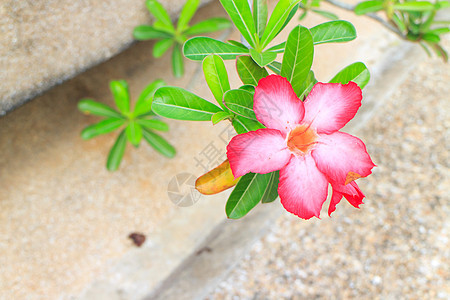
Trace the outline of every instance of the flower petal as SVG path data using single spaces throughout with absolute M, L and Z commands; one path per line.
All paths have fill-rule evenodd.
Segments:
M 344 127 L 355 115 L 360 106 L 361 106 L 362 94 L 361 90 L 356 83 L 350 82 L 344 85 L 337 83 L 318 83 L 314 86 L 304 103 L 305 109 L 305 116 L 303 122 L 309 124 L 316 129 L 318 133 L 332 133 Z
M 277 75 L 269 75 L 259 81 L 258 85 L 255 90 L 254 101 L 254 109 L 257 119 L 268 128 L 277 129 L 284 133 L 285 133 L 294 128 L 296 124 L 299 124 L 303 118 L 305 112 L 303 103 L 296 95 L 291 85 L 284 77 Z
M 345 185 L 332 184 L 333 192 L 328 211 L 328 213 L 331 217 L 331 213 L 335 211 L 335 207 L 344 196 L 350 204 L 358 209 L 360 204 L 364 204 L 362 200 L 365 196 L 362 192 L 357 184 L 354 181 L 349 184 Z
M 264 128 L 238 135 L 232 138 L 227 147 L 227 154 L 233 175 L 237 178 L 250 172 L 259 173 L 263 174 L 278 170 L 285 166 L 289 161 L 291 154 L 287 147 L 283 134 L 277 130 Z
M 311 153 L 319 170 L 327 176 L 330 181 L 343 185 L 348 183 L 359 177 L 365 177 L 371 174 L 371 169 L 375 166 L 366 150 L 365 144 L 358 138 L 346 133 L 340 132 L 335 132 L 329 135 L 323 134 L 319 135 L 316 146 Z
M 317 168 L 313 159 L 309 154 L 305 156 L 293 156 L 288 164 L 280 170 L 280 181 L 278 191 L 282 204 L 286 210 L 304 219 L 308 219 L 314 216 L 319 218 L 321 208 L 327 197 L 327 190 L 328 182 L 325 176 Z

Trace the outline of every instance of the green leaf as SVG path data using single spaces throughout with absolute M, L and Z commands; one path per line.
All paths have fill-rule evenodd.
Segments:
M 207 37 L 195 37 L 188 40 L 184 45 L 183 51 L 185 56 L 189 59 L 197 61 L 203 60 L 207 56 L 212 54 L 216 54 L 225 59 L 235 59 L 237 56 L 250 53 L 248 49 L 246 49 Z
M 282 64 L 276 61 L 273 62 L 267 66 L 270 70 L 272 70 L 275 74 L 279 75 L 281 74 L 281 70 Z
M 212 55 L 207 57 L 203 61 L 203 70 L 205 79 L 208 85 L 216 100 L 223 109 L 227 110 L 223 103 L 223 97 L 224 93 L 230 89 L 227 71 L 224 64 L 223 59 L 216 55 Z
M 356 15 L 361 15 L 372 12 L 376 12 L 384 9 L 383 1 L 375 0 L 369 0 L 371 1 L 366 1 L 359 3 L 355 6 L 354 11 Z
M 137 119 L 136 122 L 140 125 L 146 128 L 161 131 L 167 131 L 170 129 L 169 128 L 168 124 L 160 120 L 154 119 Z
M 336 14 L 326 11 L 316 9 L 312 9 L 313 12 L 322 16 L 328 19 L 333 20 L 339 20 L 339 18 Z
M 256 32 L 259 37 L 261 38 L 265 29 L 267 24 L 268 14 L 268 9 L 267 0 L 253 0 L 253 17 L 255 25 Z
M 439 35 L 429 32 L 427 33 L 425 33 L 422 37 L 423 40 L 433 43 L 439 43 L 440 39 Z
M 165 85 L 165 84 L 163 80 L 157 79 L 144 88 L 144 89 L 141 93 L 135 105 L 135 110 L 134 108 L 133 116 L 140 116 L 147 113 L 151 112 L 151 105 L 153 100 L 153 96 L 156 90 L 161 87 Z
M 127 115 L 130 111 L 130 102 L 129 95 L 128 86 L 127 82 L 123 80 L 118 80 L 120 81 L 111 81 L 110 84 L 110 89 L 112 93 L 117 107 L 122 114 Z
M 345 42 L 353 40 L 356 38 L 356 30 L 354 26 L 348 21 L 339 20 L 337 21 L 331 21 L 320 24 L 310 29 L 310 31 L 313 37 L 314 45 L 325 43 L 336 42 Z
M 212 117 L 211 122 L 212 120 L 213 125 L 215 125 L 221 121 L 227 119 L 232 119 L 233 117 L 233 115 L 231 113 L 223 111 L 222 111 L 215 113 Z
M 187 0 L 182 10 L 178 20 L 177 26 L 178 32 L 182 32 L 187 28 L 189 23 L 196 11 L 199 5 L 200 1 L 201 0 Z
M 154 28 L 154 27 L 147 25 L 139 25 L 141 26 L 136 26 L 133 31 L 133 35 L 135 39 L 139 40 L 160 39 L 170 38 L 173 36 L 172 35 L 168 33 Z
M 392 20 L 401 32 L 406 32 L 407 30 L 406 25 L 403 20 L 400 19 L 397 14 L 393 14 L 392 19 Z
M 227 40 L 227 43 L 240 47 L 244 49 L 248 52 L 248 48 L 243 44 L 237 41 L 233 40 Z
M 162 24 L 164 24 L 165 27 L 170 28 L 174 31 L 174 28 L 170 18 L 167 12 L 164 8 L 158 1 L 154 0 L 146 0 L 146 5 L 151 14 Z
M 232 124 L 237 133 L 240 134 L 248 132 L 257 130 L 263 128 L 265 128 L 262 124 L 257 121 L 252 120 L 241 116 L 237 116 L 233 119 Z
M 152 109 L 158 115 L 168 118 L 180 120 L 203 121 L 207 121 L 211 120 L 212 115 L 220 111 L 220 108 L 204 99 L 181 88 L 175 87 L 160 87 L 155 94 Z
M 446 34 L 450 32 L 450 28 L 446 27 L 440 27 L 442 28 L 438 28 L 430 30 L 428 33 L 431 33 L 439 36 L 440 35 Z
M 313 71 L 311 69 L 308 75 L 301 88 L 300 87 L 299 99 L 305 99 L 308 94 L 309 94 L 313 87 L 318 81 L 316 79 Z
M 308 15 L 308 10 L 306 9 L 304 9 L 301 15 L 300 15 L 298 20 L 301 21 Z
M 183 76 L 184 72 L 183 54 L 182 54 L 180 45 L 176 44 L 175 43 L 172 54 L 172 67 L 174 76 L 178 78 Z
M 128 139 L 132 145 L 136 147 L 140 145 L 139 144 L 142 138 L 142 130 L 141 126 L 134 121 L 131 121 L 126 128 L 126 134 Z
M 233 219 L 238 219 L 244 216 L 260 202 L 263 196 L 271 178 L 271 174 L 266 174 L 248 173 L 241 178 L 232 192 L 229 197 L 225 208 L 228 218 Z
M 164 138 L 148 129 L 144 128 L 143 129 L 143 135 L 144 139 L 148 142 L 150 146 L 163 155 L 169 158 L 173 158 L 175 156 L 176 152 L 175 148 L 167 142 Z
M 402 11 L 415 12 L 421 12 L 434 10 L 434 6 L 432 3 L 424 1 L 410 1 L 402 3 L 397 3 L 393 5 L 393 9 Z
M 241 0 L 219 0 L 236 27 L 248 43 L 254 48 L 256 44 L 255 37 L 256 33 L 252 15 L 250 7 L 247 1 Z
M 256 63 L 261 67 L 263 67 L 272 62 L 277 58 L 277 53 L 268 51 L 261 53 L 253 49 L 250 49 L 250 52 L 251 56 Z
M 125 131 L 124 129 L 119 135 L 115 143 L 111 149 L 108 156 L 107 160 L 107 164 L 106 166 L 109 171 L 113 171 L 117 170 L 120 164 L 124 154 L 126 147 L 126 140 L 127 142 Z
M 295 93 L 298 95 L 305 79 L 308 75 L 312 64 L 314 49 L 312 36 L 309 30 L 303 26 L 299 25 L 292 30 L 287 39 L 285 53 L 283 59 L 281 70 L 281 76 L 285 77 L 291 83 Z
M 263 50 L 277 35 L 286 25 L 286 22 L 290 16 L 291 11 L 296 7 L 300 0 L 280 0 L 277 4 L 272 13 L 269 20 L 263 35 L 261 39 L 261 44 Z
M 187 35 L 196 35 L 213 32 L 223 30 L 231 27 L 231 23 L 228 19 L 224 18 L 209 18 L 211 19 L 204 20 L 197 23 L 187 29 L 184 33 Z
M 285 46 L 286 42 L 282 42 L 282 43 L 276 45 L 266 50 L 269 51 L 279 53 L 283 53 L 285 49 Z
M 448 1 L 437 1 L 435 4 L 436 9 L 441 9 L 450 7 L 450 1 L 446 0 Z
M 346 67 L 336 74 L 330 81 L 332 83 L 339 83 L 346 84 L 350 81 L 355 82 L 362 90 L 366 86 L 370 79 L 370 75 L 369 71 L 365 65 L 361 62 L 356 62 Z
M 86 114 L 91 114 L 99 116 L 102 116 L 110 118 L 123 118 L 123 116 L 118 112 L 109 106 L 105 104 L 89 99 L 86 98 L 79 101 L 78 105 L 78 109 L 82 112 Z
M 275 201 L 278 196 L 279 173 L 279 172 L 280 171 L 270 172 L 270 178 L 263 195 L 261 201 L 263 203 L 269 203 Z
M 81 134 L 82 139 L 87 140 L 97 136 L 103 134 L 109 133 L 117 129 L 125 123 L 125 119 L 110 118 L 101 121 L 97 123 L 84 128 Z
M 159 58 L 160 57 L 173 45 L 174 41 L 172 38 L 167 38 L 169 39 L 163 39 L 155 43 L 154 47 L 153 48 L 153 55 L 155 58 Z
M 252 58 L 248 56 L 241 56 L 237 58 L 236 63 L 237 71 L 240 78 L 243 83 L 255 86 L 257 86 L 259 80 L 269 75 L 266 69 L 258 66 Z
M 246 84 L 241 86 L 238 88 L 249 92 L 253 94 L 255 93 L 255 87 L 254 85 Z
M 224 97 L 224 101 L 229 110 L 239 115 L 257 121 L 255 114 L 253 110 L 253 93 L 240 89 L 229 90 L 229 91 L 225 93 Z

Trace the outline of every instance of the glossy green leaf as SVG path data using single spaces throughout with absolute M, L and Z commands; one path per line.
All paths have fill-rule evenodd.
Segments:
M 281 74 L 281 70 L 282 64 L 279 62 L 275 61 L 270 64 L 266 66 L 276 74 L 280 75 Z
M 253 94 L 254 96 L 255 91 L 255 87 L 254 85 L 246 84 L 241 86 L 238 88 L 249 92 Z
M 285 77 L 292 85 L 295 93 L 298 94 L 302 86 L 303 82 L 307 77 L 311 67 L 313 59 L 314 48 L 312 35 L 308 29 L 300 25 L 292 30 L 287 39 L 285 53 L 283 59 L 281 70 L 281 76 Z
M 143 135 L 144 139 L 148 142 L 150 146 L 163 155 L 169 158 L 173 158 L 176 154 L 176 151 L 174 147 L 167 142 L 164 138 L 157 134 L 146 128 L 143 128 Z
M 339 20 L 339 18 L 336 14 L 326 11 L 316 9 L 312 9 L 313 12 L 322 16 L 328 19 L 333 20 Z
M 137 119 L 136 122 L 140 125 L 146 128 L 161 131 L 167 131 L 170 129 L 169 128 L 168 124 L 160 120 L 154 119 Z
M 366 86 L 370 79 L 370 75 L 369 71 L 365 65 L 361 62 L 356 62 L 346 67 L 336 74 L 330 81 L 332 83 L 340 83 L 345 84 L 351 81 L 355 82 L 362 90 Z
M 306 79 L 300 88 L 299 97 L 302 100 L 304 100 L 308 94 L 309 94 L 313 87 L 318 81 L 316 79 L 313 71 L 311 69 Z
M 86 114 L 89 114 L 111 118 L 123 118 L 123 116 L 118 112 L 109 106 L 105 104 L 89 99 L 85 98 L 87 99 L 82 99 L 78 104 L 78 109 L 82 112 Z
M 279 171 L 269 173 L 271 174 L 268 184 L 265 189 L 264 193 L 261 200 L 262 203 L 268 203 L 272 202 L 277 199 L 278 195 L 279 174 Z
M 212 117 L 211 122 L 212 120 L 213 125 L 215 125 L 220 122 L 226 119 L 232 119 L 233 117 L 233 115 L 231 113 L 223 111 L 222 111 L 215 113 Z
M 145 87 L 143 91 L 141 93 L 135 105 L 135 110 L 134 108 L 133 116 L 140 116 L 147 113 L 151 112 L 151 106 L 154 94 L 157 89 L 165 85 L 164 81 L 159 79 L 157 79 Z
M 82 139 L 87 140 L 97 136 L 103 134 L 109 133 L 119 128 L 125 123 L 125 119 L 111 118 L 100 121 L 100 122 L 97 123 L 86 127 L 81 133 L 81 135 Z
M 294 16 L 296 13 L 298 11 L 300 2 L 296 4 L 291 10 L 283 25 L 280 29 L 276 35 L 278 35 L 287 25 Z
M 110 84 L 110 89 L 112 93 L 117 107 L 122 114 L 127 115 L 130 111 L 130 101 L 129 96 L 128 85 L 125 80 L 120 80 L 118 81 L 111 81 Z
M 167 38 L 169 39 L 163 39 L 155 43 L 154 47 L 153 48 L 153 55 L 155 58 L 159 58 L 160 57 L 173 45 L 174 41 L 172 38 Z
M 268 51 L 261 53 L 253 49 L 250 49 L 250 52 L 251 56 L 256 63 L 261 67 L 265 67 L 268 64 L 274 61 L 277 57 L 277 53 Z
M 174 76 L 178 78 L 183 76 L 184 72 L 183 54 L 182 54 L 181 50 L 181 46 L 177 44 L 175 44 L 172 54 L 172 67 Z
M 186 35 L 197 35 L 212 32 L 218 31 L 230 28 L 231 27 L 231 23 L 228 19 L 224 18 L 209 18 L 211 19 L 204 20 L 199 22 L 188 28 L 185 32 Z
M 262 49 L 264 49 L 276 36 L 286 25 L 286 22 L 292 10 L 296 7 L 300 0 L 280 0 L 277 4 L 269 19 L 269 20 L 261 40 Z
M 146 5 L 151 14 L 160 22 L 166 26 L 166 27 L 174 29 L 173 25 L 171 21 L 170 17 L 167 12 L 164 8 L 158 1 L 154 0 L 146 0 Z
M 233 219 L 238 219 L 244 216 L 260 202 L 270 181 L 271 175 L 270 173 L 266 174 L 248 173 L 241 178 L 232 192 L 229 197 L 225 208 L 228 218 Z
M 313 37 L 314 45 L 325 43 L 336 42 L 345 42 L 353 40 L 356 38 L 356 30 L 354 26 L 348 21 L 339 20 L 337 21 L 331 21 L 323 23 L 311 28 L 310 31 Z
M 126 134 L 129 141 L 133 146 L 137 147 L 139 144 L 142 138 L 142 128 L 137 122 L 133 121 L 131 121 L 126 128 Z
M 425 1 L 407 1 L 409 2 L 397 3 L 393 5 L 393 9 L 402 11 L 417 12 L 421 12 L 434 10 L 434 6 L 432 3 Z
M 268 9 L 267 0 L 253 0 L 253 17 L 255 25 L 256 32 L 259 37 L 261 38 L 265 29 L 267 24 L 268 14 Z
M 253 93 L 249 92 L 242 89 L 236 89 L 227 91 L 224 96 L 224 101 L 229 110 L 236 114 L 250 119 L 257 120 L 255 114 L 253 110 Z
M 133 35 L 135 39 L 140 40 L 159 39 L 163 39 L 170 38 L 173 36 L 172 35 L 168 33 L 154 28 L 154 27 L 147 25 L 139 25 L 141 26 L 136 26 L 133 31 Z
M 198 61 L 202 60 L 207 56 L 212 54 L 216 54 L 225 59 L 235 59 L 237 56 L 250 53 L 248 49 L 246 49 L 207 37 L 195 37 L 188 40 L 184 45 L 183 51 L 185 56 L 189 59 Z
M 126 147 L 126 143 L 127 139 L 126 137 L 125 130 L 123 130 L 119 135 L 115 143 L 111 149 L 108 156 L 107 160 L 107 164 L 106 166 L 109 171 L 113 171 L 117 170 L 122 160 Z
M 240 134 L 248 132 L 257 130 L 263 128 L 265 128 L 260 122 L 253 120 L 240 116 L 237 116 L 233 119 L 232 124 L 237 133 Z
M 261 67 L 257 64 L 255 62 L 251 57 L 247 56 L 241 56 L 237 58 L 236 63 L 237 71 L 240 78 L 243 83 L 255 86 L 257 86 L 259 80 L 269 75 L 266 69 Z
M 184 5 L 178 20 L 177 26 L 178 32 L 182 32 L 187 28 L 189 23 L 196 11 L 199 5 L 200 1 L 201 0 L 187 0 L 185 4 Z
M 203 121 L 207 121 L 211 120 L 212 115 L 222 110 L 215 105 L 200 97 L 181 88 L 175 87 L 160 87 L 155 94 L 152 109 L 158 115 L 168 118 L 180 120 Z
M 237 41 L 233 40 L 227 40 L 227 43 L 240 47 L 247 51 L 248 51 L 247 45 L 246 47 L 244 44 L 243 44 Z
M 367 13 L 376 12 L 384 9 L 383 2 L 384 1 L 375 0 L 371 0 L 369 1 L 365 1 L 360 3 L 355 6 L 354 10 L 355 14 L 360 15 L 362 15 Z
M 255 47 L 256 43 L 255 38 L 256 33 L 255 26 L 252 15 L 250 7 L 247 1 L 241 0 L 219 0 L 236 27 L 245 39 L 251 46 Z
M 268 49 L 267 50 L 267 51 L 279 53 L 283 53 L 285 48 L 285 44 L 287 43 L 283 42 L 281 43 L 276 45 Z
M 205 79 L 208 85 L 216 100 L 223 109 L 227 110 L 223 103 L 223 96 L 226 91 L 230 90 L 230 86 L 227 71 L 225 65 L 221 57 L 216 55 L 212 55 L 207 57 L 203 61 L 203 70 Z

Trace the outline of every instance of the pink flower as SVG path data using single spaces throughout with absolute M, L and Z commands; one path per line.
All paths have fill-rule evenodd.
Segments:
M 337 203 L 344 197 L 357 209 L 365 197 L 354 180 L 371 174 L 371 169 L 375 166 L 366 150 L 365 144 L 359 139 L 351 135 L 338 131 L 354 117 L 361 104 L 362 95 L 361 90 L 353 81 L 345 85 L 333 83 L 317 83 L 304 102 L 299 99 L 286 79 L 277 75 L 271 75 L 260 80 L 256 88 L 254 98 L 254 109 L 257 119 L 268 128 L 237 135 L 231 140 L 227 147 L 227 154 L 233 175 L 237 178 L 250 172 L 263 174 L 280 170 L 280 182 L 277 190 L 282 204 L 286 210 L 304 219 L 308 219 L 314 216 L 319 217 L 321 208 L 327 197 L 329 182 L 333 191 L 328 213 L 329 215 L 334 211 Z

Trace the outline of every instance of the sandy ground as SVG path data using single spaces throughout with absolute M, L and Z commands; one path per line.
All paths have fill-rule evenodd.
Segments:
M 450 204 L 448 191 L 450 187 L 449 128 L 450 66 L 436 59 L 429 59 L 413 70 L 409 78 L 358 135 L 364 140 L 374 161 L 378 166 L 370 177 L 358 181 L 367 198 L 359 211 L 345 202 L 340 203 L 330 219 L 322 210 L 322 220 L 303 221 L 287 213 L 274 224 L 269 233 L 255 244 L 251 250 L 208 299 L 450 299 L 450 249 L 449 245 L 450 227 Z

